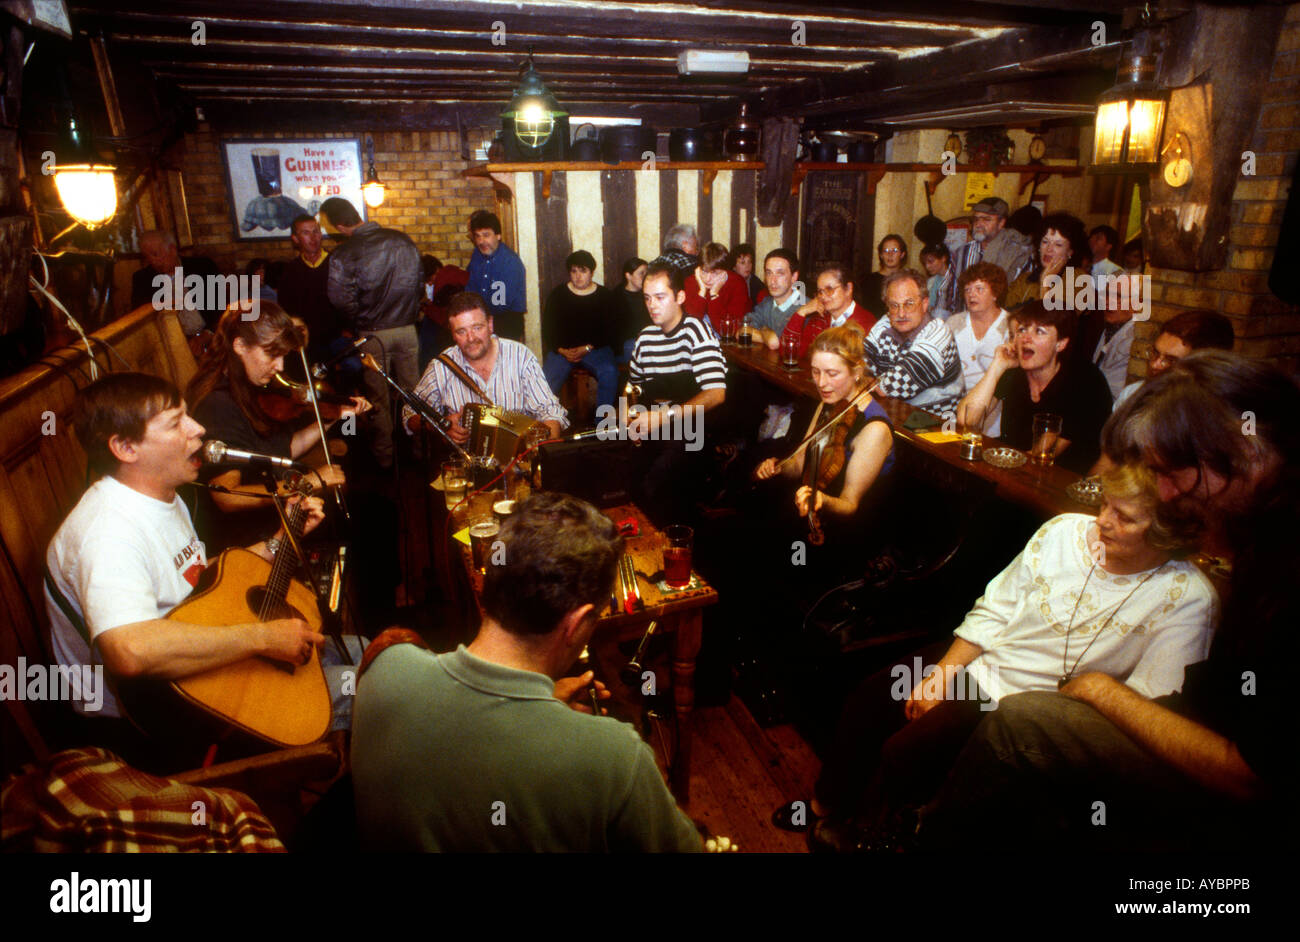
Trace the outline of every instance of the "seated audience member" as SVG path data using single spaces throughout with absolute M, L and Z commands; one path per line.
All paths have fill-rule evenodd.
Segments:
M 255 275 L 258 279 L 257 297 L 262 300 L 277 301 L 277 294 L 270 278 L 270 262 L 265 258 L 254 258 L 246 264 L 244 272 L 245 277 L 251 280 Z
M 1172 697 L 1122 684 L 1101 672 L 1078 670 L 1060 690 L 1009 697 L 974 733 L 935 801 L 925 809 L 919 837 L 935 849 L 976 846 L 1015 851 L 1054 848 L 1197 852 L 1239 850 L 1264 851 L 1300 825 L 1293 796 L 1299 768 L 1294 750 L 1281 747 L 1291 735 L 1300 602 L 1293 585 L 1300 566 L 1300 505 L 1294 497 L 1300 484 L 1300 392 L 1295 380 L 1269 363 L 1208 349 L 1191 355 L 1141 387 L 1107 423 L 1103 444 L 1113 462 L 1140 460 L 1156 473 L 1163 521 L 1199 532 L 1202 547 L 1222 547 L 1234 559 L 1222 617 L 1207 658 L 1186 668 L 1181 690 Z M 1108 826 L 1095 827 L 1088 810 L 1104 794 Z M 1252 434 L 1242 434 L 1242 415 L 1250 415 Z
M 965 301 L 965 309 L 949 317 L 946 323 L 956 342 L 961 361 L 965 390 L 973 390 L 996 357 L 998 348 L 1009 342 L 1011 335 L 1007 312 L 1002 306 L 1007 286 L 1005 273 L 997 266 L 979 262 L 965 270 L 960 277 L 959 293 Z M 997 438 L 1000 434 L 1000 411 L 995 407 L 984 427 L 987 434 Z
M 466 377 L 461 377 L 438 358 L 431 360 L 413 392 L 415 396 L 452 420 L 449 436 L 460 445 L 469 440 L 469 432 L 462 424 L 464 405 L 483 402 L 483 397 L 465 381 L 470 380 L 496 405 L 506 410 L 523 413 L 544 424 L 554 438 L 568 427 L 568 416 L 547 383 L 543 370 L 535 355 L 521 343 L 493 335 L 493 319 L 483 298 L 475 292 L 460 292 L 448 300 L 448 326 L 455 344 L 441 354 L 451 360 Z M 408 432 L 414 432 L 421 420 L 409 406 L 403 406 L 402 421 Z
M 871 313 L 874 321 L 885 317 L 887 312 L 883 300 L 883 287 L 885 279 L 905 268 L 908 255 L 907 245 L 901 236 L 894 234 L 884 236 L 878 245 L 877 254 L 879 261 L 879 271 L 870 272 L 863 276 L 859 289 L 858 298 L 862 306 Z
M 1209 648 L 1217 602 L 1214 588 L 1193 564 L 1175 559 L 1189 550 L 1159 523 L 1156 476 L 1138 464 L 1109 471 L 1103 481 L 1104 500 L 1099 515 L 1063 514 L 1045 522 L 1018 557 L 992 581 L 949 641 L 926 647 L 867 679 L 846 703 L 832 749 L 819 778 L 811 812 L 825 818 L 815 824 L 809 839 L 814 849 L 865 849 L 915 830 L 908 813 L 935 795 L 962 747 L 988 713 L 1026 691 L 1054 691 L 1077 676 L 1099 674 L 1136 696 L 1158 697 L 1180 689 L 1184 667 L 1203 658 Z M 774 824 L 788 826 L 790 805 L 774 814 Z M 913 676 L 914 665 L 924 665 L 925 677 Z
M 779 248 L 767 253 L 764 264 L 764 277 L 765 291 L 748 319 L 751 331 L 758 341 L 773 350 L 779 349 L 779 338 L 796 309 L 805 302 L 800 287 L 797 255 L 788 249 Z
M 622 271 L 624 282 L 621 292 L 617 290 L 618 308 L 615 351 L 619 354 L 618 361 L 621 366 L 630 361 L 637 336 L 650 322 L 643 295 L 643 285 L 647 264 L 643 258 L 635 257 L 625 261 Z
M 1161 326 L 1161 331 L 1153 344 L 1148 357 L 1147 380 L 1158 377 L 1191 353 L 1203 349 L 1231 350 L 1236 338 L 1231 324 L 1226 317 L 1211 311 L 1198 309 L 1181 312 Z M 1115 410 L 1137 391 L 1144 381 L 1137 381 L 1126 386 L 1116 399 Z
M 1060 465 L 1083 475 L 1099 455 L 1099 435 L 1111 408 L 1110 392 L 1104 377 L 1093 364 L 1070 359 L 1066 353 L 1074 327 L 1075 314 L 1069 310 L 1047 310 L 1039 300 L 1020 307 L 1016 312 L 1017 331 L 1012 341 L 1001 348 L 978 385 L 963 398 L 958 410 L 958 421 L 978 425 L 997 401 L 1002 404 L 1001 441 L 1024 452 L 1031 448 L 1033 414 L 1043 412 L 1062 416 L 1062 429 L 1056 447 L 1056 459 Z
M 454 294 L 465 289 L 468 283 L 468 272 L 454 265 L 445 265 L 435 256 L 424 254 L 421 258 L 421 272 L 424 294 L 420 304 L 421 316 L 417 329 L 420 341 L 419 356 L 419 367 L 422 372 L 432 357 L 451 343 L 451 337 L 446 325 L 447 300 Z
M 208 437 L 240 450 L 299 460 L 322 441 L 314 414 L 307 413 L 295 421 L 282 421 L 272 416 L 263 397 L 284 366 L 285 356 L 300 347 L 300 333 L 288 315 L 276 303 L 263 301 L 255 318 L 249 303 L 230 304 L 219 323 L 213 340 L 186 390 L 186 400 L 193 404 L 194 418 L 206 428 Z M 198 475 L 203 482 L 235 491 L 244 490 L 256 497 L 200 489 L 196 513 L 197 525 L 209 550 L 215 552 L 233 545 L 244 545 L 275 529 L 279 519 L 256 472 L 237 468 L 225 469 L 208 465 Z M 325 487 L 345 482 L 341 467 L 322 463 L 317 470 Z M 364 414 L 372 407 L 366 399 L 354 396 L 350 405 L 341 408 L 339 417 Z M 328 430 L 337 420 L 325 423 Z
M 1076 273 L 1080 271 L 1087 245 L 1083 223 L 1067 213 L 1054 213 L 1045 217 L 1042 223 L 1043 231 L 1033 265 L 1007 287 L 1005 307 L 1011 311 L 1030 301 L 1040 299 L 1046 292 L 1052 278 L 1063 278 L 1067 267 L 1073 268 Z M 1073 286 L 1066 286 L 1073 296 Z
M 175 235 L 169 231 L 151 230 L 140 235 L 139 247 L 145 265 L 132 275 L 131 306 L 133 310 L 144 305 L 154 305 L 161 310 L 171 309 L 175 295 L 184 299 L 188 296 L 184 288 L 184 278 L 195 275 L 206 279 L 220 275 L 217 266 L 210 258 L 199 256 L 181 258 L 179 254 Z M 184 301 L 177 312 L 183 332 L 188 337 L 195 337 L 205 330 L 214 328 L 222 312 L 202 308 L 188 309 L 188 301 Z M 156 304 L 155 299 L 161 297 L 169 299 L 166 303 Z M 173 285 L 173 279 L 179 275 L 180 283 Z M 208 297 L 206 289 L 201 296 Z
M 98 476 L 60 526 L 46 552 L 46 606 L 51 628 L 50 645 L 57 664 L 72 666 L 103 664 L 112 681 L 98 705 L 73 700 L 73 708 L 93 722 L 86 730 L 92 740 L 149 767 L 183 768 L 192 757 L 175 761 L 163 756 L 124 718 L 115 692 L 118 681 L 141 677 L 182 678 L 258 655 L 289 665 L 308 663 L 312 647 L 326 640 L 299 617 L 230 626 L 198 625 L 170 620 L 165 616 L 189 595 L 209 560 L 177 488 L 197 480 L 204 428 L 188 415 L 179 391 L 167 380 L 140 373 L 111 373 L 80 392 L 75 412 L 74 431 L 88 457 L 90 474 Z M 284 532 L 267 529 L 267 538 L 247 548 L 269 562 Z M 323 518 L 319 499 L 309 498 L 306 531 L 314 529 Z
M 1143 273 L 1145 262 L 1142 239 L 1138 237 L 1131 240 L 1124 247 L 1122 256 L 1124 269 L 1129 272 L 1139 274 Z
M 1112 258 L 1119 247 L 1119 237 L 1117 231 L 1111 226 L 1104 225 L 1093 228 L 1089 234 L 1088 243 L 1092 261 L 1091 273 L 1094 277 L 1111 275 L 1120 273 L 1124 269 Z
M 731 270 L 743 280 L 749 293 L 751 309 L 756 304 L 764 288 L 764 281 L 755 274 L 755 250 L 753 245 L 749 243 L 741 243 L 732 251 Z
M 570 253 L 566 261 L 570 279 L 550 292 L 543 309 L 542 330 L 545 357 L 542 368 L 553 393 L 559 393 L 575 364 L 581 363 L 597 377 L 597 404 L 612 405 L 615 400 L 618 375 L 613 345 L 616 322 L 616 300 L 612 292 L 593 281 L 595 258 L 585 249 Z
M 344 322 L 341 314 L 330 302 L 327 295 L 328 265 L 328 252 L 323 248 L 321 227 L 314 217 L 304 214 L 293 219 L 290 238 L 296 255 L 284 265 L 277 287 L 277 301 L 288 314 L 301 320 L 308 328 L 307 355 L 313 363 L 322 362 L 346 346 L 348 340 L 342 337 Z
M 927 287 L 932 316 L 945 321 L 953 312 L 942 309 L 940 301 L 949 294 L 948 287 L 953 276 L 950 261 L 950 251 L 945 243 L 938 243 L 924 247 L 919 257 L 928 276 Z
M 629 368 L 629 382 L 638 391 L 639 405 L 670 404 L 683 407 L 671 414 L 662 409 L 653 409 L 636 423 L 628 422 L 631 437 L 659 442 L 657 447 L 642 448 L 648 468 L 639 483 L 645 511 L 664 525 L 681 522 L 692 514 L 702 473 L 704 421 L 703 415 L 723 405 L 726 399 L 726 364 L 718 340 L 699 319 L 687 317 L 682 307 L 686 296 L 678 269 L 658 260 L 649 264 L 644 282 L 644 297 L 652 323 L 638 336 Z
M 879 392 L 883 395 L 907 400 L 910 404 L 937 413 L 950 410 L 960 398 L 963 390 L 962 368 L 957 347 L 948 326 L 930 316 L 924 276 L 911 268 L 890 275 L 882 287 L 889 318 L 877 323 L 866 336 L 865 351 L 869 367 L 880 382 Z
M 787 321 L 781 336 L 792 336 L 798 340 L 800 357 L 804 356 L 816 336 L 830 327 L 838 327 L 850 322 L 856 323 L 864 332 L 869 332 L 876 322 L 875 316 L 854 301 L 854 286 L 848 275 L 846 266 L 832 264 L 822 268 L 816 276 L 817 291 L 816 297 L 802 304 Z
M 694 226 L 687 224 L 678 224 L 670 228 L 664 238 L 662 255 L 656 260 L 664 262 L 681 272 L 685 283 L 700 264 L 700 242 Z
M 412 642 L 372 646 L 358 686 L 351 759 L 358 829 L 366 849 L 387 851 L 504 852 L 661 852 L 701 850 L 700 834 L 672 800 L 651 751 L 631 726 L 609 717 L 586 715 L 592 673 L 565 677 L 592 635 L 613 588 L 622 542 L 613 523 L 593 507 L 567 495 L 544 493 L 529 498 L 502 524 L 503 564 L 488 567 L 482 590 L 483 622 L 473 643 L 446 654 L 433 654 L 411 631 Z
M 1104 289 L 1099 283 L 1096 297 L 1102 313 L 1103 329 L 1092 353 L 1092 361 L 1104 375 L 1114 398 L 1122 394 L 1128 374 L 1131 349 L 1134 337 L 1134 312 L 1146 306 L 1149 311 L 1150 298 L 1139 297 L 1141 279 L 1137 279 L 1139 283 L 1131 291 Z
M 715 331 L 721 332 L 728 321 L 739 327 L 741 319 L 752 309 L 746 284 L 740 277 L 726 267 L 729 256 L 725 246 L 711 241 L 702 248 L 699 264 L 693 275 L 686 278 L 686 299 L 683 309 L 687 315 L 703 319 Z

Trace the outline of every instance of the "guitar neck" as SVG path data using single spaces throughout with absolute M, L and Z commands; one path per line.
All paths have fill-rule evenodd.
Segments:
M 304 510 L 301 500 L 291 508 L 288 518 L 288 524 L 294 540 L 286 539 L 280 549 L 276 554 L 266 586 L 266 595 L 269 603 L 278 603 L 283 601 L 300 561 L 294 547 L 296 542 L 302 535 Z

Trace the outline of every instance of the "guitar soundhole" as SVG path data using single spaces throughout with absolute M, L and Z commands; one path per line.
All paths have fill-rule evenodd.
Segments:
M 267 594 L 265 587 L 261 586 L 250 587 L 246 594 L 246 603 L 251 611 L 262 620 L 270 620 L 288 618 L 297 618 L 306 620 L 302 613 L 294 607 L 283 600 L 273 602 L 268 606 L 264 617 L 262 614 Z

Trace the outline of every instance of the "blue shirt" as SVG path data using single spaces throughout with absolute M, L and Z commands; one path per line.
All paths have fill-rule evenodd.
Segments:
M 468 282 L 465 290 L 480 293 L 488 304 L 490 314 L 494 316 L 506 311 L 526 312 L 525 267 L 517 254 L 504 243 L 500 243 L 493 255 L 487 256 L 475 249 L 468 265 Z M 500 288 L 495 287 L 499 282 Z

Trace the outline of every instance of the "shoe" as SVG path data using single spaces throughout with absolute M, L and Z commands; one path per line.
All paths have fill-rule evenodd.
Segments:
M 827 817 L 815 820 L 807 831 L 807 840 L 808 848 L 811 853 L 828 853 L 845 854 L 857 852 L 859 843 L 860 831 L 849 818 Z
M 808 831 L 808 845 L 811 853 L 847 853 L 890 854 L 909 853 L 917 850 L 917 815 L 908 809 L 892 815 L 884 823 L 871 823 L 861 818 L 838 819 L 834 818 L 819 819 Z
M 771 816 L 771 822 L 777 828 L 794 833 L 803 833 L 811 828 L 821 818 L 812 810 L 811 801 L 799 800 L 785 803 L 774 810 Z M 798 810 L 802 823 L 795 823 L 796 804 L 803 806 Z

